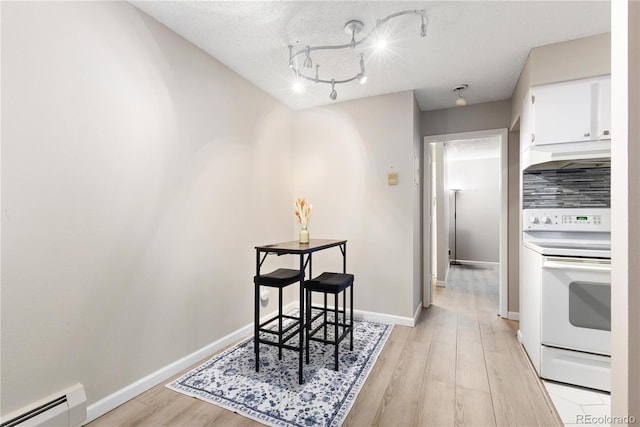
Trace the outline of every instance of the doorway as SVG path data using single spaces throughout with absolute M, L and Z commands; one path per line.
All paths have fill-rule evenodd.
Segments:
M 431 305 L 433 286 L 446 286 L 446 272 L 451 264 L 466 262 L 465 257 L 477 258 L 475 261 L 492 263 L 491 250 L 482 250 L 490 247 L 482 241 L 488 237 L 495 239 L 495 257 L 498 261 L 499 291 L 497 313 L 504 318 L 508 318 L 508 281 L 507 268 L 508 244 L 507 239 L 508 213 L 508 136 L 507 129 L 490 130 L 430 136 L 424 138 L 424 155 L 425 175 L 430 181 L 423 186 L 425 235 L 424 240 L 424 307 Z M 474 146 L 474 141 L 495 141 L 497 161 L 491 166 L 498 169 L 489 171 L 497 176 L 498 184 L 498 195 L 481 194 L 477 191 L 468 191 L 464 194 L 463 182 L 446 173 L 445 160 L 448 151 L 449 156 L 456 159 L 455 168 L 463 168 L 467 174 L 477 173 L 479 178 L 483 176 L 482 156 L 488 157 L 479 144 Z M 499 218 L 494 227 L 485 224 L 484 211 L 481 205 L 490 198 L 495 198 L 490 201 Z M 468 230 L 469 226 L 483 229 L 486 237 L 472 237 Z M 474 152 L 479 160 L 473 160 Z M 445 145 L 450 146 L 449 150 L 445 150 Z

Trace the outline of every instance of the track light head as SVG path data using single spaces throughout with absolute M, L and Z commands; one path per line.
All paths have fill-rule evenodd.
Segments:
M 385 50 L 387 48 L 388 44 L 387 40 L 385 38 L 381 38 L 376 41 L 375 46 L 376 50 L 381 51 Z
M 302 82 L 298 79 L 295 80 L 292 87 L 294 92 L 296 93 L 300 93 L 304 92 L 304 86 Z
M 293 46 L 291 45 L 288 46 L 289 50 L 289 68 L 294 69 L 293 58 L 294 58 L 293 53 Z
M 365 71 L 365 67 L 364 63 L 363 54 L 360 54 L 360 73 L 356 76 L 359 83 L 361 84 L 365 84 L 367 80 L 367 77 Z
M 303 64 L 305 68 L 312 68 L 313 66 L 312 59 L 311 61 L 310 54 L 310 47 L 308 46 L 307 45 L 305 49 L 306 57 L 304 63 L 305 64 Z

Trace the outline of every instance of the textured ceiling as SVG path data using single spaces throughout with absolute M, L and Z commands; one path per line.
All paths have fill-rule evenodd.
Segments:
M 606 1 L 410 1 L 194 1 L 131 1 L 134 5 L 209 54 L 249 81 L 293 109 L 301 109 L 353 99 L 413 89 L 422 111 L 453 107 L 456 98 L 452 88 L 463 83 L 470 84 L 464 95 L 470 104 L 507 99 L 511 96 L 530 49 L 534 47 L 610 32 L 610 3 Z M 371 30 L 377 19 L 396 12 L 410 9 L 426 9 L 429 20 L 426 38 L 419 37 L 420 19 L 416 15 L 403 16 L 388 22 L 387 26 L 393 37 L 385 54 L 376 54 L 369 48 L 358 46 L 355 52 L 348 50 L 338 51 L 336 56 L 313 54 L 314 64 L 321 64 L 321 78 L 329 74 L 337 79 L 357 72 L 359 68 L 356 53 L 364 53 L 368 81 L 364 86 L 354 82 L 336 86 L 338 96 L 336 102 L 329 99 L 330 85 L 309 82 L 304 93 L 296 95 L 291 88 L 293 74 L 288 67 L 288 46 L 322 45 L 348 43 L 350 38 L 342 29 L 347 21 L 357 19 L 364 23 L 363 34 Z

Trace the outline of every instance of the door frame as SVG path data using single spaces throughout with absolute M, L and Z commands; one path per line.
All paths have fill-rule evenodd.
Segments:
M 482 138 L 492 136 L 500 136 L 500 154 L 499 161 L 501 168 L 499 184 L 500 190 L 500 214 L 499 237 L 499 293 L 498 314 L 504 318 L 508 318 L 508 255 L 509 251 L 508 242 L 508 128 L 504 128 L 427 136 L 423 139 L 424 148 L 423 150 L 424 156 L 423 162 L 425 169 L 424 177 L 431 179 L 431 157 L 430 142 L 444 142 L 454 140 Z M 432 301 L 431 239 L 431 205 L 432 201 L 431 194 L 431 182 L 423 184 L 423 224 L 429 224 L 423 227 L 424 236 L 423 241 L 424 286 L 423 293 L 424 306 L 428 307 Z

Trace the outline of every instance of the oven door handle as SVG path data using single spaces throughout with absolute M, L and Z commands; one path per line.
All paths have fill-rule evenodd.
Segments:
M 611 264 L 600 264 L 580 262 L 573 262 L 549 260 L 543 261 L 543 268 L 552 269 L 567 269 L 583 271 L 611 272 Z

